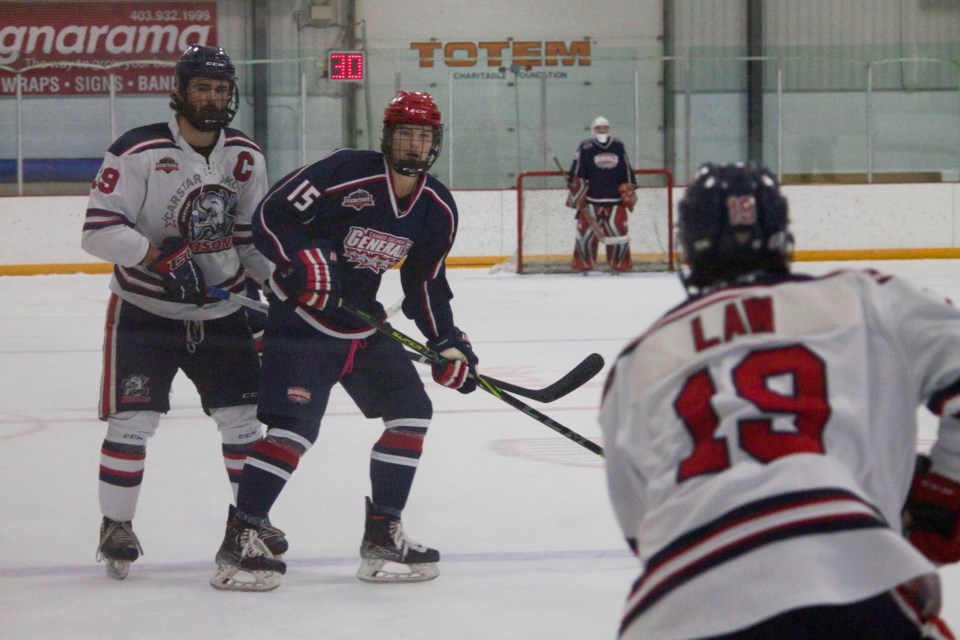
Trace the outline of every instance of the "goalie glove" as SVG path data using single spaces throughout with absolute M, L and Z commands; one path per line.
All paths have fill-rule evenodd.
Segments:
M 925 463 L 921 457 L 918 465 L 905 506 L 903 514 L 904 531 L 910 542 L 930 560 L 939 564 L 954 563 L 960 561 L 960 501 L 960 484 L 935 472 L 929 471 L 929 463 Z
M 631 183 L 624 183 L 619 185 L 618 189 L 620 197 L 622 203 L 628 210 L 632 212 L 637 202 L 636 186 Z
M 283 293 L 286 298 L 292 297 L 305 306 L 321 311 L 330 306 L 336 306 L 339 299 L 339 281 L 336 271 L 336 254 L 325 247 L 312 247 L 300 250 L 288 266 L 276 268 L 270 278 L 270 287 Z
M 177 302 L 186 303 L 191 303 L 202 307 L 206 300 L 206 294 L 207 288 L 202 271 L 192 260 L 193 254 L 189 243 L 183 237 L 169 237 L 164 239 L 159 248 L 160 255 L 147 267 L 162 276 L 164 291 Z
M 466 334 L 455 327 L 450 333 L 427 341 L 427 346 L 448 361 L 446 365 L 432 364 L 432 376 L 437 383 L 465 394 L 473 392 L 477 387 L 477 377 L 476 366 L 478 359 Z

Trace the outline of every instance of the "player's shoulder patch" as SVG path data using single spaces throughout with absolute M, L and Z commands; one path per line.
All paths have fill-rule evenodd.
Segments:
M 156 123 L 135 128 L 128 131 L 119 137 L 109 148 L 110 153 L 119 156 L 126 154 L 135 153 L 157 148 L 178 148 L 167 123 Z
M 248 136 L 239 130 L 227 127 L 229 128 L 224 129 L 224 146 L 227 147 L 239 146 L 252 149 L 262 153 L 261 148 Z

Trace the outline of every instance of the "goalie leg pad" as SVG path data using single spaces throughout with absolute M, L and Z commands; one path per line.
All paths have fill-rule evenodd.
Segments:
M 610 233 L 606 244 L 607 260 L 611 268 L 618 272 L 626 272 L 631 270 L 633 266 L 629 243 L 630 239 L 627 226 L 627 213 L 623 205 L 618 205 L 612 213 L 612 217 L 607 217 L 605 221 Z
M 599 244 L 599 241 L 590 222 L 582 213 L 578 213 L 576 220 L 576 229 L 574 253 L 572 263 L 572 268 L 577 271 L 589 271 L 594 268 Z

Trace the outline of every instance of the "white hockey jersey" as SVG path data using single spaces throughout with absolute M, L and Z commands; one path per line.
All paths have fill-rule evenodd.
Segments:
M 159 275 L 139 265 L 150 244 L 158 248 L 167 236 L 188 238 L 196 262 L 202 270 L 207 284 L 242 293 L 245 272 L 261 282 L 269 277 L 273 266 L 252 244 L 251 220 L 254 210 L 268 188 L 265 160 L 258 146 L 239 130 L 227 128 L 221 131 L 208 161 L 181 138 L 175 117 L 167 123 L 159 123 L 130 130 L 110 146 L 91 189 L 82 236 L 82 249 L 115 265 L 110 287 L 120 298 L 163 317 L 188 320 L 219 318 L 237 310 L 235 303 L 211 299 L 202 307 L 173 301 L 166 295 Z
M 946 452 L 960 452 L 960 399 L 960 313 L 950 304 L 899 279 L 867 271 L 844 271 L 819 278 L 793 277 L 769 284 L 726 288 L 684 304 L 664 316 L 621 353 L 608 380 L 600 415 L 605 447 L 608 486 L 614 510 L 625 537 L 636 542 L 644 570 L 628 597 L 621 629 L 621 638 L 695 638 L 733 632 L 790 609 L 818 604 L 857 602 L 936 569 L 901 536 L 900 513 L 911 482 L 916 450 L 916 408 L 924 403 L 941 416 L 940 435 L 931 455 L 938 472 L 960 481 L 960 459 Z

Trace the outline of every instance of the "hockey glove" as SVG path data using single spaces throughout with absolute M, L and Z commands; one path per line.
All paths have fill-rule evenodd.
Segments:
M 476 366 L 478 359 L 466 334 L 454 327 L 452 332 L 427 341 L 427 346 L 448 361 L 447 365 L 432 364 L 432 371 L 433 378 L 437 383 L 465 394 L 473 392 L 477 387 L 477 377 Z
M 206 300 L 207 287 L 201 270 L 192 259 L 193 254 L 189 244 L 186 240 L 180 237 L 169 237 L 164 240 L 159 248 L 160 256 L 148 267 L 162 276 L 164 288 L 168 295 L 178 302 L 194 304 L 198 306 L 203 306 Z
M 910 542 L 930 560 L 939 564 L 955 563 L 960 560 L 960 484 L 934 472 L 918 469 L 918 473 L 914 477 L 904 511 L 904 530 Z
M 336 254 L 328 249 L 319 247 L 301 249 L 289 266 L 275 269 L 270 281 L 272 287 L 281 291 L 288 297 L 296 298 L 300 303 L 322 312 L 328 307 L 337 305 L 339 298 L 339 284 L 336 272 Z
M 629 211 L 633 211 L 638 199 L 636 192 L 636 186 L 631 183 L 624 183 L 619 185 L 618 190 L 622 203 Z

